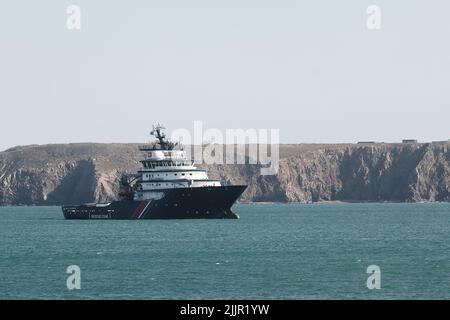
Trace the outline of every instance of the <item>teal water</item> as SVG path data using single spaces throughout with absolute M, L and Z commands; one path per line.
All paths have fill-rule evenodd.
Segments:
M 445 299 L 450 299 L 450 204 L 433 204 L 326 204 L 304 205 L 239 205 L 234 209 L 241 214 L 241 220 L 95 221 L 64 220 L 58 207 L 0 207 L 0 299 Z M 69 291 L 66 286 L 66 267 L 77 264 L 81 269 L 81 289 Z M 365 271 L 369 265 L 378 265 L 381 270 L 381 290 L 369 290 L 366 285 L 368 275 Z

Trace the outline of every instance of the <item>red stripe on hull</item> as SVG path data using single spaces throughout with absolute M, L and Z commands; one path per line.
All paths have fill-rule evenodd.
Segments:
M 141 203 L 133 214 L 132 217 L 132 219 L 137 219 L 144 209 L 146 207 L 147 203 L 147 202 L 144 201 L 142 202 Z

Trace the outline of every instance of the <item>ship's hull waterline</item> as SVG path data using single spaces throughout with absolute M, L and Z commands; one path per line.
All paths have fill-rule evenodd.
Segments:
M 155 200 L 128 200 L 114 201 L 109 204 L 99 205 L 62 206 L 63 214 L 66 219 L 203 219 L 207 218 L 214 219 L 237 219 L 240 217 L 230 209 L 244 191 L 247 186 L 235 185 L 232 186 L 182 188 L 164 189 L 160 190 L 164 195 L 161 199 Z

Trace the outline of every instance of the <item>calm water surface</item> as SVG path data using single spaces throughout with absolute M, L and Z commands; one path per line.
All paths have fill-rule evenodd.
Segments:
M 450 298 L 450 204 L 340 204 L 284 205 L 265 205 L 239 205 L 234 208 L 241 214 L 241 220 L 93 221 L 64 220 L 59 207 L 0 207 L 0 299 L 435 299 Z M 69 291 L 66 286 L 66 267 L 77 264 L 81 269 L 81 289 Z M 381 269 L 381 290 L 368 290 L 366 284 L 368 275 L 366 271 L 369 265 L 378 265 Z

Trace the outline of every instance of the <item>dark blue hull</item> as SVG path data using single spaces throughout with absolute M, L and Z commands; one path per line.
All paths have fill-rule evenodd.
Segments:
M 231 207 L 244 191 L 247 186 L 222 186 L 218 187 L 208 187 L 182 188 L 157 190 L 164 193 L 164 197 L 157 200 L 147 200 L 143 201 L 131 200 L 114 201 L 109 204 L 66 206 L 62 207 L 63 212 L 65 219 L 186 219 L 223 218 L 236 219 L 240 217 L 232 211 Z

